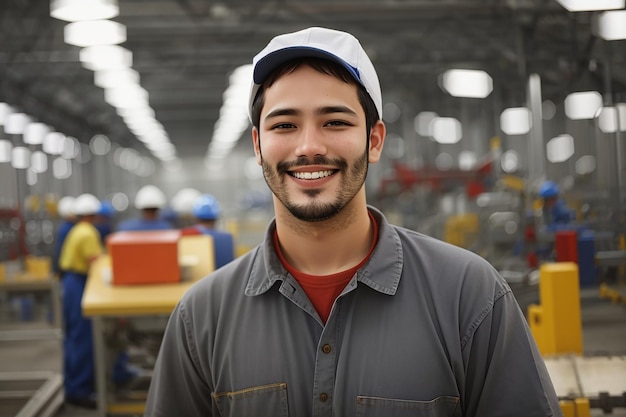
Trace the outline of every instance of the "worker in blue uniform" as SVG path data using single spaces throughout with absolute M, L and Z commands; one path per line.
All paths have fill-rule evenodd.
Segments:
M 559 229 L 566 228 L 574 219 L 574 213 L 566 204 L 564 200 L 559 197 L 560 191 L 558 186 L 555 182 L 547 180 L 541 185 L 538 191 L 538 196 L 543 199 L 543 211 L 544 221 L 548 229 L 553 231 Z
M 189 229 L 212 237 L 214 246 L 214 260 L 216 269 L 228 263 L 234 259 L 234 239 L 232 234 L 228 232 L 216 229 L 216 223 L 221 214 L 221 208 L 218 202 L 212 194 L 202 194 L 195 201 L 192 208 L 192 214 L 197 220 L 196 224 L 184 230 L 182 234 L 189 234 Z
M 62 271 L 62 294 L 65 337 L 64 342 L 64 376 L 65 398 L 66 402 L 76 405 L 89 408 L 95 408 L 95 387 L 94 364 L 91 320 L 84 317 L 82 313 L 81 302 L 90 266 L 95 259 L 102 254 L 103 250 L 99 234 L 94 225 L 96 214 L 100 208 L 100 201 L 93 194 L 83 194 L 76 198 L 74 206 L 74 212 L 78 219 L 77 223 L 71 229 L 66 238 L 62 248 L 59 264 Z
M 97 214 L 97 220 L 95 226 L 99 233 L 103 244 L 106 244 L 106 239 L 113 231 L 113 220 L 116 213 L 116 210 L 111 202 L 107 200 L 103 200 L 101 203 L 101 207 Z
M 136 196 L 134 204 L 136 209 L 141 210 L 141 217 L 124 221 L 118 226 L 117 231 L 160 230 L 166 230 L 175 228 L 171 223 L 159 217 L 159 210 L 165 206 L 166 200 L 164 193 L 160 189 L 153 185 L 146 185 L 139 190 Z
M 75 198 L 71 196 L 64 196 L 57 202 L 57 212 L 62 221 L 59 225 L 56 233 L 56 237 L 53 257 L 52 262 L 52 268 L 54 273 L 59 277 L 61 276 L 61 272 L 59 264 L 59 260 L 63 244 L 70 230 L 76 222 L 76 217 L 74 214 L 74 210 Z

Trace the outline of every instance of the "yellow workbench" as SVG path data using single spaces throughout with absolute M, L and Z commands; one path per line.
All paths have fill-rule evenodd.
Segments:
M 111 285 L 111 258 L 107 255 L 103 255 L 94 261 L 91 267 L 82 300 L 83 315 L 92 318 L 98 416 L 103 417 L 109 414 L 142 414 L 145 406 L 144 402 L 109 402 L 107 352 L 105 342 L 105 320 L 117 318 L 160 316 L 168 316 L 182 296 L 195 282 L 214 269 L 213 257 L 202 256 L 198 263 L 191 268 L 189 279 L 178 283 L 146 285 Z M 206 253 L 207 247 L 212 251 L 212 239 L 206 247 L 207 236 L 190 236 L 183 239 L 179 244 L 183 249 L 183 254 L 200 250 Z

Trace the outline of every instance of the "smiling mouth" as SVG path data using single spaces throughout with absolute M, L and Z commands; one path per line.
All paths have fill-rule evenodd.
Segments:
M 313 180 L 327 177 L 331 175 L 337 171 L 335 170 L 321 170 L 323 171 L 305 172 L 296 171 L 288 173 L 295 178 L 303 180 Z

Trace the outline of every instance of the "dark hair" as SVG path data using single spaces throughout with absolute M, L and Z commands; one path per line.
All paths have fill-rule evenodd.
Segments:
M 260 87 L 253 101 L 251 112 L 251 117 L 253 126 L 258 127 L 260 123 L 260 115 L 264 102 L 264 90 L 275 82 L 281 76 L 292 72 L 304 65 L 308 66 L 321 73 L 333 76 L 346 83 L 356 85 L 359 102 L 362 106 L 366 117 L 366 124 L 368 137 L 372 127 L 379 119 L 378 111 L 370 95 L 361 84 L 357 82 L 345 68 L 336 62 L 321 58 L 305 57 L 291 60 L 282 64 L 272 71 Z

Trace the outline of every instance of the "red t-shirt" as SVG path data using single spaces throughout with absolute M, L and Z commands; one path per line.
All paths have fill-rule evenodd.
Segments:
M 369 251 L 365 258 L 357 265 L 347 270 L 333 274 L 320 276 L 307 274 L 299 271 L 289 264 L 282 253 L 279 243 L 277 234 L 275 231 L 273 238 L 275 249 L 282 264 L 287 270 L 296 280 L 305 292 L 324 323 L 326 323 L 334 302 L 354 275 L 358 269 L 362 267 L 369 259 L 376 245 L 378 238 L 378 225 L 372 215 L 368 212 L 371 221 L 374 227 L 374 238 Z

